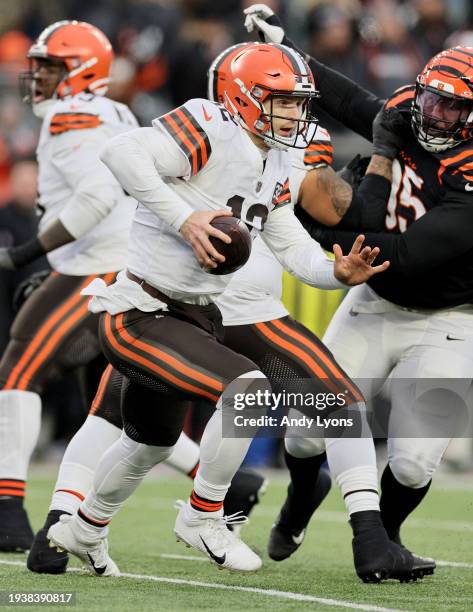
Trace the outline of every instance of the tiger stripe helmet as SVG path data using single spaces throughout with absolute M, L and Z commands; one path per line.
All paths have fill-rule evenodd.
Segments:
M 420 144 L 428 151 L 434 153 L 442 152 L 458 145 L 472 138 L 473 134 L 473 47 L 458 46 L 442 51 L 431 59 L 417 78 L 415 94 L 412 105 L 412 124 L 413 130 Z

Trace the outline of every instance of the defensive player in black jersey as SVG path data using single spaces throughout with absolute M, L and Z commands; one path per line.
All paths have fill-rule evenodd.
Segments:
M 389 426 L 388 463 L 381 480 L 381 511 L 384 524 L 391 538 L 399 542 L 401 525 L 427 494 L 435 470 L 456 428 L 447 426 L 457 411 L 467 407 L 473 359 L 473 196 L 473 50 L 463 46 L 442 52 L 430 60 L 413 85 L 402 87 L 386 102 L 312 58 L 308 58 L 321 94 L 319 105 L 337 120 L 371 141 L 373 120 L 384 104 L 386 109 L 383 136 L 385 156 L 393 158 L 391 194 L 379 233 L 367 232 L 366 239 L 370 245 L 379 246 L 392 265 L 387 273 L 350 292 L 333 319 L 324 340 L 342 366 L 358 383 L 368 397 L 376 393 L 389 376 L 391 381 L 391 414 Z M 287 557 L 300 545 L 305 527 L 297 518 L 311 514 L 305 506 L 306 492 L 314 477 L 314 459 L 322 450 L 317 439 L 287 438 L 285 447 L 289 454 L 300 459 L 300 468 L 291 470 L 292 488 L 270 537 L 269 555 L 280 560 Z M 276 16 L 265 5 L 254 5 L 245 10 L 247 29 L 257 29 L 265 39 L 290 45 Z M 316 239 L 329 250 L 335 242 L 345 246 L 351 239 L 349 211 L 337 228 L 323 228 L 301 210 L 299 216 Z M 389 109 L 395 109 L 396 126 L 390 125 Z M 312 460 L 310 473 L 303 465 L 309 456 Z M 316 216 L 316 208 L 307 205 L 306 211 Z M 371 379 L 360 385 L 360 378 Z M 383 143 L 375 142 L 378 151 Z

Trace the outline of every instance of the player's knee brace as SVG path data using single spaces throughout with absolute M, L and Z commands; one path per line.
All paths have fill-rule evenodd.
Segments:
M 325 452 L 325 443 L 324 438 L 314 438 L 292 437 L 287 437 L 284 441 L 286 451 L 292 456 L 296 458 L 307 458 L 317 456 Z
M 429 461 L 426 457 L 402 454 L 398 456 L 392 457 L 389 461 L 390 468 L 394 476 L 399 483 L 407 487 L 416 489 L 426 486 L 430 481 L 433 475 L 436 466 Z

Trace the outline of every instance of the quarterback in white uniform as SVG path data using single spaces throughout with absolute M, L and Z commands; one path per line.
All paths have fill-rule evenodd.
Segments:
M 151 467 L 170 455 L 182 428 L 184 412 L 173 400 L 187 397 L 208 398 L 221 408 L 223 391 L 231 398 L 235 392 L 265 393 L 269 382 L 254 362 L 215 340 L 221 336 L 219 313 L 213 301 L 230 279 L 208 274 L 224 258 L 209 242 L 210 235 L 229 241 L 209 223 L 214 217 L 236 213 L 263 239 L 286 269 L 308 283 L 328 288 L 361 282 L 388 265 L 370 266 L 378 251 L 359 251 L 358 239 L 347 257 L 338 252 L 334 263 L 328 260 L 317 244 L 309 239 L 292 213 L 288 186 L 289 160 L 280 149 L 312 139 L 315 127 L 307 112 L 307 103 L 315 94 L 313 79 L 302 58 L 282 46 L 250 45 L 232 60 L 232 77 L 227 86 L 228 101 L 225 108 L 205 100 L 193 100 L 155 121 L 152 128 L 144 128 L 112 140 L 101 156 L 127 192 L 140 201 L 132 225 L 127 268 L 109 288 L 97 280 L 87 288 L 93 312 L 101 312 L 102 349 L 113 366 L 128 377 L 121 394 L 125 433 L 108 451 L 98 466 L 93 487 L 76 514 L 49 528 L 50 541 L 84 559 L 93 573 L 114 576 L 118 570 L 105 549 L 106 526 Z M 251 571 L 260 567 L 261 559 L 229 532 L 222 516 L 223 500 L 232 477 L 245 455 L 250 439 L 222 438 L 221 417 L 218 410 L 210 420 L 201 443 L 201 461 L 189 502 L 181 510 L 174 525 L 177 537 L 208 555 L 213 562 L 227 568 Z M 338 472 L 348 471 L 352 461 L 338 458 Z M 340 441 L 334 439 L 327 452 L 334 453 Z M 150 402 L 160 407 L 150 410 Z

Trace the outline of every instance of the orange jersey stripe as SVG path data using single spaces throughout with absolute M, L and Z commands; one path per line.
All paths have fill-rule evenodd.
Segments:
M 100 405 L 103 399 L 104 394 L 113 369 L 113 365 L 109 364 L 104 371 L 101 378 L 97 392 L 93 400 L 89 414 L 92 415 L 96 412 Z
M 197 161 L 197 151 L 194 146 L 185 133 L 179 126 L 176 122 L 171 115 L 166 115 L 161 118 L 170 124 L 171 124 L 174 131 L 181 139 L 185 145 L 188 151 L 191 155 L 192 159 L 191 168 L 192 166 L 192 176 L 196 173 L 198 169 Z
M 85 113 L 58 113 L 52 117 L 49 128 L 49 132 L 54 135 L 62 133 L 67 131 L 81 129 L 91 129 L 99 127 L 102 123 L 101 119 L 96 115 Z
M 283 323 L 279 320 L 273 320 L 271 323 L 293 338 L 297 340 L 312 350 L 318 357 L 322 361 L 338 380 L 341 380 L 344 384 L 351 392 L 357 401 L 364 401 L 358 390 L 352 385 L 350 380 L 343 373 L 316 344 L 303 335 L 299 333 Z
M 467 151 L 464 151 L 450 158 L 446 158 L 441 160 L 440 163 L 445 166 L 449 166 L 466 158 L 470 156 L 473 156 L 473 150 L 471 149 Z
M 18 390 L 25 390 L 28 386 L 30 380 L 47 359 L 51 353 L 68 332 L 83 318 L 88 315 L 88 304 L 89 298 L 82 298 L 84 302 L 74 313 L 70 315 L 61 323 L 26 369 L 18 382 L 17 387 Z
M 316 154 L 312 154 L 309 156 L 305 156 L 304 159 L 304 163 L 308 165 L 321 162 L 325 162 L 330 165 L 331 165 L 333 161 L 333 157 L 330 155 L 321 154 L 315 155 Z
M 409 99 L 414 97 L 414 91 L 410 90 L 412 91 L 407 91 L 399 94 L 394 97 L 386 103 L 386 108 L 391 108 L 396 106 Z
M 127 341 L 127 344 L 131 344 L 151 355 L 158 358 L 171 366 L 178 371 L 192 379 L 203 384 L 220 393 L 224 390 L 223 384 L 217 380 L 190 367 L 165 352 L 130 335 L 126 329 L 122 325 L 124 315 L 121 312 L 116 319 L 117 329 L 122 337 Z
M 16 497 L 25 497 L 25 492 L 21 490 L 12 488 L 0 488 L 0 495 L 6 495 Z
M 207 153 L 204 140 L 201 135 L 189 119 L 183 112 L 181 109 L 176 109 L 176 114 L 194 137 L 196 140 L 198 142 L 202 157 L 202 167 L 208 162 Z
M 61 307 L 54 311 L 51 317 L 47 319 L 45 323 L 40 328 L 25 352 L 19 360 L 17 364 L 13 369 L 4 387 L 5 390 L 12 389 L 21 373 L 42 343 L 53 328 L 61 319 L 65 315 L 76 306 L 81 299 L 80 292 L 83 288 L 89 284 L 97 275 L 90 275 L 80 286 L 77 292 L 68 298 Z
M 81 500 L 82 502 L 85 498 L 85 496 L 78 492 L 73 490 L 65 489 L 58 489 L 54 492 L 64 492 L 75 496 Z
M 130 360 L 140 364 L 155 372 L 163 378 L 175 384 L 176 386 L 201 396 L 207 397 L 215 403 L 219 400 L 219 396 L 206 391 L 179 379 L 166 371 L 149 360 L 136 353 L 135 353 L 119 344 L 115 337 L 111 328 L 111 316 L 107 313 L 105 316 L 105 332 L 108 340 L 117 352 L 125 356 Z
M 322 142 L 316 142 L 318 143 L 313 143 L 308 147 L 305 150 L 305 155 L 311 155 L 320 151 L 321 150 L 327 151 L 328 152 L 333 153 L 333 146 L 329 144 L 325 144 Z

